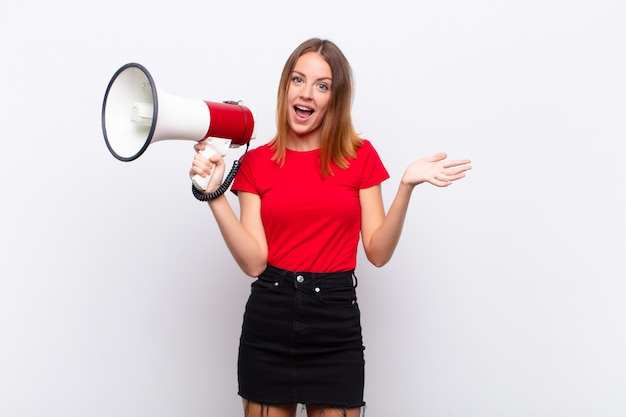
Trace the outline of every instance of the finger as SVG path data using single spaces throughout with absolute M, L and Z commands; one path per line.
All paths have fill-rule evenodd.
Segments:
M 203 177 L 206 176 L 206 170 L 201 166 L 197 164 L 193 164 L 191 169 L 191 173 L 194 175 L 199 175 Z
M 208 158 L 208 162 L 209 161 L 214 164 L 218 164 L 222 158 L 222 155 L 218 153 L 216 153 Z
M 472 162 L 468 159 L 463 159 L 465 160 L 450 160 L 445 162 L 443 166 L 445 168 L 449 168 L 463 165 L 467 165 L 468 166 L 467 170 L 471 167 L 468 165 Z
M 193 168 L 200 172 L 197 173 L 207 174 L 208 175 L 213 167 L 215 165 L 201 155 L 197 154 L 198 155 L 194 160 L 193 165 L 192 163 Z
M 210 157 L 208 157 L 203 154 L 199 152 L 195 154 L 194 159 L 194 160 L 198 161 L 203 164 L 209 166 L 215 163 L 213 162 L 212 162 Z
M 436 186 L 439 187 L 446 187 L 451 184 L 451 181 L 447 179 L 444 179 L 440 177 L 434 177 L 430 182 L 431 184 Z
M 457 174 L 451 175 L 447 175 L 445 178 L 445 180 L 451 183 L 452 182 L 461 179 L 465 177 L 465 174 L 463 173 L 459 173 Z
M 465 172 L 471 169 L 471 166 L 459 166 L 461 167 L 449 168 L 443 171 L 447 175 L 457 175 L 457 174 Z

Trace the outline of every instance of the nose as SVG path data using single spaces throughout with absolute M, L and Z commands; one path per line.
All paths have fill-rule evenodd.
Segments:
M 304 84 L 301 89 L 300 92 L 300 96 L 304 99 L 311 99 L 313 95 L 313 85 L 308 84 Z

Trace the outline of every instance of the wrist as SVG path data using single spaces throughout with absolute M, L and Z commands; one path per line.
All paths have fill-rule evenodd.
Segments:
M 416 182 L 411 182 L 407 180 L 403 177 L 400 182 L 400 187 L 401 187 L 409 191 L 411 191 L 415 188 L 414 187 L 422 183 L 424 181 Z
M 207 201 L 207 202 L 209 206 L 213 206 L 221 203 L 226 200 L 226 198 L 225 194 L 220 194 L 220 195 L 213 198 L 209 198 Z

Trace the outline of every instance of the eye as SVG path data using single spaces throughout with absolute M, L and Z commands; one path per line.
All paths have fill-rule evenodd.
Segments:
M 319 89 L 326 91 L 330 89 L 329 85 L 325 83 L 320 83 L 317 85 Z
M 293 83 L 298 84 L 302 83 L 303 81 L 301 77 L 299 76 L 292 76 L 291 80 L 292 80 Z

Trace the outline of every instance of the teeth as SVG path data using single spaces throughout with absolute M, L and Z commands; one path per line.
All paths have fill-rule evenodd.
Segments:
M 299 106 L 295 106 L 296 109 L 303 111 L 311 112 L 312 110 L 312 109 L 305 107 Z

